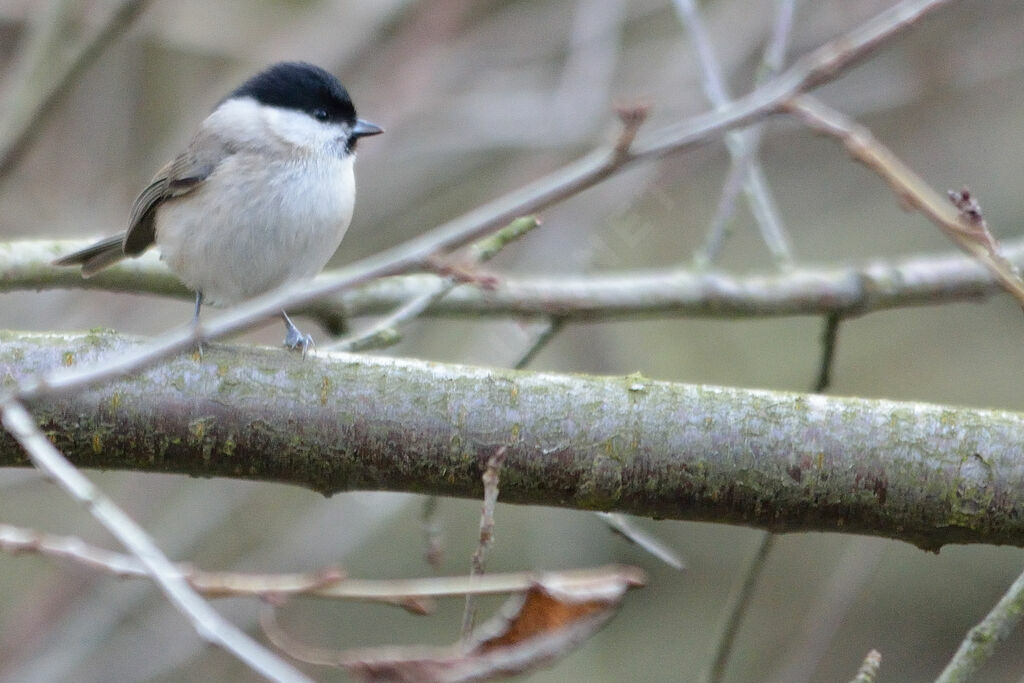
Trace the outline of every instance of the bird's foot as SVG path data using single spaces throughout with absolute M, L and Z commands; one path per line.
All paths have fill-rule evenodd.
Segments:
M 286 326 L 286 336 L 284 341 L 284 345 L 291 350 L 301 350 L 304 358 L 308 350 L 315 347 L 314 341 L 311 335 L 301 332 L 292 322 L 286 314 L 282 311 L 282 317 Z

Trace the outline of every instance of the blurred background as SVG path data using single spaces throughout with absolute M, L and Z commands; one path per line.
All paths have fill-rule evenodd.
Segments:
M 334 266 L 391 246 L 536 178 L 615 138 L 614 103 L 643 99 L 653 104 L 646 131 L 707 110 L 692 44 L 670 0 L 484 1 L 153 0 L 132 27 L 81 76 L 0 190 L 0 240 L 98 236 L 122 230 L 134 196 L 225 93 L 266 64 L 283 59 L 312 60 L 339 75 L 363 116 L 388 130 L 359 146 L 357 214 Z M 831 534 L 797 534 L 778 538 L 739 638 L 726 680 L 829 681 L 850 679 L 870 647 L 883 652 L 883 680 L 929 681 L 1024 566 L 1024 551 L 1014 548 L 949 546 L 936 556 L 899 542 Z M 939 190 L 968 185 L 980 199 L 992 231 L 1002 240 L 1022 234 L 1024 158 L 1024 2 L 974 0 L 947 7 L 818 93 L 826 102 L 857 118 Z M 762 531 L 721 525 L 636 520 L 682 553 L 690 568 L 678 573 L 614 535 L 591 513 L 499 505 L 490 571 L 572 568 L 618 562 L 644 566 L 651 580 L 596 637 L 534 680 L 701 680 L 730 597 L 762 537 Z M 356 577 L 412 577 L 434 572 L 423 560 L 422 497 L 382 493 L 345 494 L 328 499 L 288 486 L 127 473 L 89 473 L 152 533 L 168 555 L 211 569 L 299 572 L 337 563 Z M 253 677 L 228 655 L 202 646 L 180 615 L 149 584 L 121 582 L 78 566 L 32 555 L 0 555 L 0 680 L 249 680 Z M 550 274 L 689 264 L 707 232 L 730 161 L 721 141 L 622 174 L 543 214 L 545 227 L 507 249 L 488 267 L 495 272 Z M 1018 371 L 1024 364 L 1021 311 L 1007 295 L 984 302 L 893 310 L 842 325 L 831 393 L 1024 410 Z M 568 326 L 530 367 L 569 372 L 642 374 L 664 380 L 808 391 L 818 371 L 821 319 L 759 320 L 663 319 Z M 816 137 L 789 120 L 769 121 L 760 157 L 800 265 L 955 250 L 923 217 L 903 212 L 887 188 L 832 141 Z M 108 0 L 0 0 L 0 112 L 98 30 L 119 3 Z M 110 328 L 148 336 L 190 319 L 192 302 L 96 292 L 52 291 L 0 294 L 0 327 L 29 330 Z M 278 617 L 292 635 L 320 647 L 452 642 L 459 632 L 462 601 L 445 601 L 435 616 L 415 617 L 390 608 L 296 599 Z M 498 366 L 514 362 L 532 338 L 526 322 L 423 319 L 390 354 Z M 734 95 L 750 89 L 772 24 L 774 2 L 716 0 L 700 5 Z M 0 521 L 113 545 L 86 513 L 33 472 L 0 470 Z M 894 3 L 872 0 L 798 2 L 787 63 Z M 437 521 L 446 540 L 440 573 L 465 573 L 478 536 L 479 502 L 441 500 Z M 742 201 L 719 264 L 730 272 L 772 271 L 775 265 Z M 1018 631 L 984 670 L 984 681 L 1017 681 L 1024 671 L 1024 638 Z M 64 48 L 26 80 L 25 55 L 48 30 Z M 222 600 L 217 607 L 252 630 L 259 606 L 253 600 Z M 278 345 L 281 332 L 276 320 L 241 339 Z M 344 677 L 333 670 L 308 668 L 321 681 Z M 303 321 L 323 344 L 328 334 Z

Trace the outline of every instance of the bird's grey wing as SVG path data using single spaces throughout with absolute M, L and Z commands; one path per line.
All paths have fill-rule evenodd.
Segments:
M 231 147 L 213 136 L 198 136 L 190 145 L 188 150 L 162 168 L 147 187 L 140 193 L 133 204 L 123 245 L 124 254 L 136 256 L 155 242 L 155 210 L 166 200 L 184 195 L 200 187 L 205 179 L 211 175 L 219 164 L 233 152 Z

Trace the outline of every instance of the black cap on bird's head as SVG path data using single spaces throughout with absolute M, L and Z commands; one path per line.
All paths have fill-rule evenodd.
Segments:
M 304 112 L 315 119 L 328 123 L 343 123 L 349 127 L 352 147 L 357 138 L 382 133 L 382 129 L 374 124 L 357 118 L 356 111 L 348 92 L 336 77 L 320 67 L 304 62 L 280 62 L 252 77 L 233 92 L 228 98 L 251 97 L 261 104 Z

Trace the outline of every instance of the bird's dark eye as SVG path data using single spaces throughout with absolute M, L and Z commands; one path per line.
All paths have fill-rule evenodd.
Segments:
M 313 117 L 319 121 L 325 121 L 329 120 L 330 116 L 326 110 L 321 108 L 317 108 L 312 111 Z

